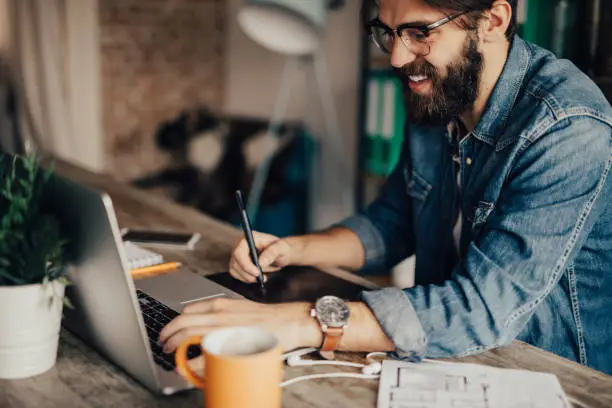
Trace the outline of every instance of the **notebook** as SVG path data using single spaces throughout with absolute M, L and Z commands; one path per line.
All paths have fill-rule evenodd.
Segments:
M 125 241 L 124 246 L 129 268 L 132 269 L 146 267 L 162 263 L 165 261 L 162 255 L 143 248 L 129 241 Z

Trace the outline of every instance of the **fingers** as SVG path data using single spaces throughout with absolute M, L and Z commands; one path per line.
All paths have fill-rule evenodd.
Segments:
M 221 312 L 223 313 L 208 313 L 204 314 L 200 313 L 183 314 L 171 321 L 162 331 L 159 338 L 159 343 L 163 345 L 163 351 L 166 353 L 174 352 L 180 345 L 184 341 L 193 336 L 204 336 L 213 330 L 222 327 L 237 325 L 251 325 L 261 320 L 261 317 L 253 313 Z
M 236 279 L 243 282 L 250 283 L 254 283 L 256 280 L 256 276 L 258 276 L 258 270 L 255 275 L 251 272 L 252 273 L 247 272 L 238 262 L 236 257 L 232 257 L 230 261 L 229 270 L 229 274 Z
M 196 336 L 204 337 L 215 330 L 225 327 L 252 326 L 261 327 L 277 335 L 283 349 L 290 349 L 295 348 L 301 344 L 299 338 L 302 327 L 302 319 L 307 314 L 308 304 L 304 303 L 277 305 L 263 304 L 250 301 L 222 298 L 207 300 L 188 305 L 181 314 L 166 325 L 161 332 L 158 342 L 166 353 L 174 352 L 181 344 L 191 337 Z
M 229 267 L 229 271 L 230 275 L 239 280 L 244 282 L 251 283 L 255 282 L 256 278 L 259 274 L 259 272 L 255 265 L 251 261 L 247 241 L 243 238 L 238 244 L 233 252 Z
M 187 362 L 190 369 L 200 376 L 204 376 L 204 366 L 205 364 L 204 357 L 201 355 L 197 357 L 189 360 Z M 179 367 L 177 367 L 176 370 L 179 374 L 185 375 Z
M 192 327 L 197 326 L 206 325 L 209 320 L 208 315 L 202 314 L 182 314 L 170 322 L 164 327 L 160 333 L 158 342 L 161 344 L 167 342 L 169 338 L 175 335 L 179 332 L 187 327 Z
M 175 351 L 180 345 L 182 343 L 188 339 L 193 336 L 204 336 L 219 327 L 209 326 L 189 326 L 173 333 L 171 337 L 170 337 L 165 341 L 162 349 L 164 353 L 171 353 Z
M 169 322 L 162 330 L 159 337 L 159 342 L 164 343 L 172 336 L 186 327 L 193 326 L 215 326 L 219 321 L 221 315 L 228 311 L 251 311 L 255 314 L 259 305 L 254 302 L 246 300 L 235 300 L 221 297 L 215 299 L 196 302 L 190 304 L 185 307 L 181 315 Z
M 276 271 L 283 267 L 288 265 L 290 256 L 291 249 L 285 240 L 279 239 L 267 247 L 261 254 L 259 259 L 260 265 L 265 272 L 269 272 Z
M 261 252 L 263 250 L 268 246 L 279 239 L 279 238 L 275 236 L 270 234 L 253 231 L 253 237 L 256 248 Z M 246 239 L 245 242 L 246 244 Z
M 229 272 L 231 276 L 243 282 L 252 283 L 256 282 L 259 275 L 259 270 L 253 263 L 251 259 L 248 245 L 246 239 L 243 237 L 236 246 L 233 252 L 229 267 Z M 279 240 L 279 238 L 269 234 L 254 232 L 253 234 L 254 240 L 259 252 L 260 252 L 275 242 Z M 269 267 L 266 269 L 261 268 L 266 272 L 272 272 L 279 269 L 276 267 Z

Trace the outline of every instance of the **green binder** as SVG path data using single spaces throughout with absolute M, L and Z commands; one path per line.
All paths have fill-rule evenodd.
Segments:
M 374 175 L 387 176 L 393 169 L 399 159 L 403 137 L 403 130 L 405 122 L 405 113 L 400 79 L 390 70 L 373 70 L 369 73 L 367 89 L 366 130 L 366 139 L 365 160 L 367 172 Z
M 523 21 L 519 21 L 519 30 L 523 39 L 541 46 L 545 48 L 550 48 L 551 44 L 552 25 L 554 16 L 553 10 L 555 6 L 556 0 L 519 0 L 519 7 L 524 11 Z

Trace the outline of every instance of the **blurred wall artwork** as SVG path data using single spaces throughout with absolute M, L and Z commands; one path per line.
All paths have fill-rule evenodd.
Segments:
M 182 112 L 179 116 L 161 124 L 156 132 L 155 141 L 157 148 L 173 158 L 171 164 L 164 168 L 133 180 L 135 186 L 162 194 L 182 204 L 188 205 L 216 218 L 239 226 L 240 219 L 234 193 L 239 189 L 248 195 L 252 189 L 255 171 L 263 161 L 271 157 L 269 172 L 264 189 L 261 193 L 258 217 L 253 219 L 253 227 L 260 231 L 282 236 L 306 232 L 308 221 L 307 206 L 309 177 L 313 147 L 310 137 L 299 122 L 283 122 L 276 128 L 277 138 L 268 137 L 269 120 L 250 117 L 220 115 L 204 108 Z
M 99 0 L 100 14 L 100 42 L 103 94 L 103 108 L 107 165 L 108 171 L 120 180 L 128 180 L 146 175 L 171 165 L 174 158 L 156 146 L 155 135 L 160 125 L 176 118 L 184 112 L 205 107 L 216 111 L 223 105 L 226 6 L 223 0 L 156 0 L 152 1 L 130 0 Z

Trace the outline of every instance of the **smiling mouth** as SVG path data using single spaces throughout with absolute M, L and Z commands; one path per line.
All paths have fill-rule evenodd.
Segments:
M 427 80 L 429 78 L 426 76 L 414 76 L 412 75 L 408 77 L 411 82 L 419 83 L 420 82 Z

